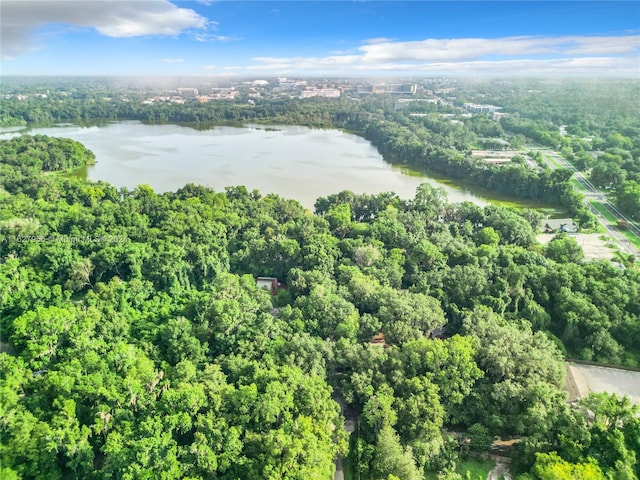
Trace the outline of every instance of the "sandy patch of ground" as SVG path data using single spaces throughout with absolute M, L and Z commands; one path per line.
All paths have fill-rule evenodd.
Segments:
M 613 259 L 615 249 L 608 246 L 608 242 L 600 238 L 602 234 L 594 233 L 574 233 L 569 235 L 575 239 L 584 251 L 585 260 L 602 259 Z M 543 233 L 536 236 L 537 241 L 542 244 L 545 245 L 554 238 L 555 234 L 549 234 Z

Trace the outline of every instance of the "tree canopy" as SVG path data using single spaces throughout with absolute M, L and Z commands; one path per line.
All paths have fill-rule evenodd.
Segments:
M 348 435 L 343 428 L 347 411 L 358 419 L 358 434 L 349 447 L 362 478 L 423 478 L 427 471 L 447 471 L 458 454 L 449 431 L 469 431 L 476 440 L 500 435 L 521 437 L 518 471 L 539 479 L 572 475 L 587 478 L 635 478 L 640 431 L 629 401 L 607 396 L 591 396 L 579 407 L 594 413 L 591 418 L 567 406 L 562 389 L 564 355 L 637 367 L 640 338 L 640 276 L 637 269 L 620 270 L 603 261 L 584 262 L 578 244 L 559 235 L 545 248 L 535 242 L 536 215 L 503 207 L 449 204 L 441 191 L 422 184 L 412 200 L 401 200 L 393 192 L 365 196 L 343 191 L 317 200 L 315 213 L 306 212 L 297 202 L 233 186 L 220 193 L 194 184 L 162 195 L 144 184 L 132 190 L 50 173 L 88 163 L 92 155 L 74 142 L 46 137 L 20 137 L 0 143 L 0 331 L 3 340 L 0 358 L 3 478 L 149 478 L 292 479 L 329 478 L 334 472 L 334 459 L 348 452 Z M 427 154 L 406 129 L 373 121 L 368 135 L 380 139 L 403 139 L 404 149 L 426 159 L 444 153 L 435 147 Z M 256 276 L 276 276 L 281 284 L 275 295 L 256 286 Z M 561 174 L 547 175 L 549 189 L 568 181 Z M 489 126 L 479 121 L 473 128 L 485 133 Z M 625 146 L 624 138 L 610 141 Z

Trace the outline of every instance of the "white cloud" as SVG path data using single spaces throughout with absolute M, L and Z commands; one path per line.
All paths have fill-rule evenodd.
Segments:
M 236 72 L 232 71 L 227 72 L 225 71 L 226 72 L 204 73 L 196 73 L 192 75 L 196 76 L 200 76 L 210 78 L 234 78 L 239 76 L 240 75 Z
M 215 41 L 224 42 L 236 40 L 232 37 L 222 35 L 218 35 L 207 33 L 198 33 L 194 35 L 195 40 L 201 42 L 213 42 Z
M 442 73 L 466 75 L 487 75 L 506 74 L 512 76 L 591 76 L 595 75 L 608 76 L 622 76 L 626 77 L 637 76 L 640 64 L 640 56 L 622 58 L 600 57 L 587 57 L 543 60 L 525 59 L 498 61 L 481 61 L 449 63 L 434 63 L 421 65 L 415 69 L 422 73 Z
M 247 67 L 247 71 L 280 72 L 287 70 L 312 74 L 335 74 L 346 75 L 363 72 L 367 73 L 380 72 L 454 74 L 466 74 L 547 75 L 583 75 L 640 76 L 640 36 L 636 35 L 620 36 L 583 36 L 539 37 L 525 36 L 490 39 L 476 38 L 448 39 L 428 39 L 420 41 L 396 42 L 374 39 L 360 46 L 358 54 L 331 55 L 320 57 L 257 57 L 250 59 L 257 64 Z
M 640 48 L 640 36 L 635 36 L 631 35 L 623 37 L 586 37 L 566 46 L 565 53 L 574 55 L 623 54 L 627 54 L 637 52 Z
M 217 66 L 215 65 L 205 65 L 203 68 L 207 70 L 213 70 L 217 68 Z
M 68 25 L 76 27 L 93 28 L 103 35 L 111 37 L 130 37 L 146 35 L 162 35 L 175 36 L 188 29 L 205 29 L 209 23 L 207 19 L 191 9 L 178 7 L 167 0 L 121 0 L 115 1 L 97 0 L 2 0 L 1 31 L 2 58 L 11 58 L 39 48 L 34 34 L 38 29 L 47 25 Z
M 388 42 L 364 45 L 359 48 L 364 53 L 362 58 L 364 62 L 396 61 L 403 60 L 426 61 L 457 60 L 478 59 L 488 56 L 505 56 L 558 55 L 609 54 L 615 53 L 620 54 L 637 52 L 640 46 L 640 36 L 629 35 L 627 36 L 599 36 L 595 37 L 581 36 L 542 37 L 527 36 L 507 37 L 491 39 L 479 38 L 447 39 L 429 39 L 421 41 L 401 42 Z
M 161 59 L 162 62 L 170 64 L 179 64 L 184 62 L 184 59 L 182 58 L 165 58 Z
M 394 40 L 384 37 L 376 37 L 378 38 L 373 38 L 364 40 L 363 43 L 366 44 L 374 44 L 389 43 L 393 41 Z

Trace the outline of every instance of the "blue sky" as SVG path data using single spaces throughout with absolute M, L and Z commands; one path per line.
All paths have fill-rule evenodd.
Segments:
M 255 78 L 278 76 L 430 76 L 439 75 L 488 76 L 607 76 L 640 78 L 640 1 L 509 2 L 331 1 L 274 1 L 64 0 L 1 0 L 1 75 L 77 75 L 246 76 Z

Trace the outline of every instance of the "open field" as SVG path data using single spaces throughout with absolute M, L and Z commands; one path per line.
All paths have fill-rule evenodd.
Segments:
M 615 249 L 610 247 L 607 241 L 600 239 L 601 235 L 597 233 L 577 233 L 570 236 L 574 238 L 584 251 L 585 260 L 604 259 L 613 259 L 615 256 Z M 535 237 L 539 243 L 546 245 L 550 240 L 554 238 L 554 235 L 550 234 L 539 234 Z
M 489 472 L 495 467 L 496 463 L 490 460 L 482 460 L 470 458 L 469 459 L 461 460 L 456 467 L 456 471 L 462 475 L 464 479 L 469 478 L 472 480 L 483 480 L 487 479 Z
M 560 168 L 562 167 L 552 156 L 548 155 L 543 155 L 543 158 L 554 168 Z
M 590 204 L 612 225 L 612 228 L 616 228 L 615 226 L 617 222 L 616 218 L 599 202 L 591 199 Z M 632 232 L 628 230 L 617 229 L 627 240 L 637 248 L 640 249 L 640 238 Z
M 600 223 L 615 240 L 618 244 L 621 250 L 634 255 L 640 255 L 640 229 L 623 214 L 619 211 L 617 207 L 608 201 L 605 194 L 597 189 L 582 172 L 577 171 L 574 166 L 569 163 L 556 152 L 542 149 L 544 150 L 539 150 L 544 160 L 551 169 L 563 168 L 573 172 L 571 183 L 575 189 L 585 195 L 585 203 L 598 218 Z M 620 230 L 617 225 L 618 219 L 627 221 L 630 225 L 630 230 Z
M 489 460 L 482 460 L 474 458 L 466 458 L 459 461 L 455 469 L 457 473 L 461 474 L 463 479 L 478 480 L 485 480 L 489 478 L 489 474 L 496 466 L 496 462 Z M 427 472 L 425 476 L 426 480 L 438 480 L 438 474 L 434 472 Z

